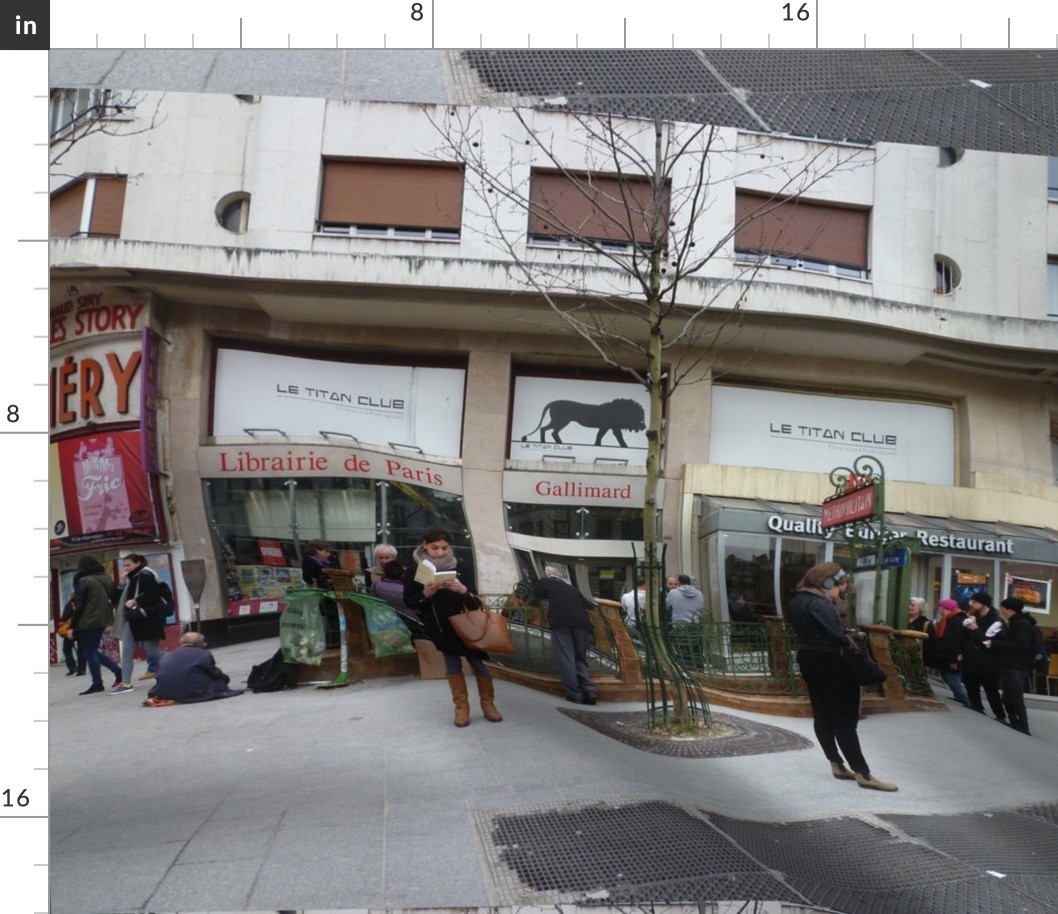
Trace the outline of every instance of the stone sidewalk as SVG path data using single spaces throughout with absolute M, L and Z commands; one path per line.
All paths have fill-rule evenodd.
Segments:
M 364 682 L 344 688 L 242 696 L 208 704 L 151 709 L 141 706 L 147 688 L 118 696 L 77 694 L 87 683 L 57 667 L 50 674 L 51 914 L 473 908 L 746 899 L 854 912 L 914 910 L 931 891 L 955 893 L 935 903 L 977 901 L 961 910 L 1054 911 L 1058 875 L 1058 700 L 1036 699 L 1029 710 L 1032 738 L 953 704 L 943 712 L 871 716 L 859 727 L 865 753 L 877 775 L 901 786 L 893 795 L 834 780 L 813 739 L 811 721 L 713 709 L 752 728 L 768 726 L 788 735 L 791 748 L 722 757 L 669 757 L 635 749 L 564 713 L 575 706 L 538 692 L 498 681 L 497 703 L 506 721 L 490 725 L 475 707 L 470 728 L 454 728 L 446 683 L 408 677 Z M 217 649 L 217 661 L 239 686 L 251 667 L 276 651 L 272 640 Z M 600 715 L 643 710 L 626 704 L 589 709 Z

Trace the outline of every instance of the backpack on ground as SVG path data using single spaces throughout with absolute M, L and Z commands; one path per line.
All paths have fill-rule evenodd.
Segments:
M 273 692 L 296 687 L 296 673 L 294 665 L 284 661 L 282 648 L 279 648 L 271 658 L 253 667 L 250 672 L 247 679 L 247 686 L 253 693 L 266 692 Z

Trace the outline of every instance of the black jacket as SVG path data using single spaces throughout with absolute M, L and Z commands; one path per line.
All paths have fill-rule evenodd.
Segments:
M 1035 619 L 1023 612 L 1013 614 L 1002 631 L 992 639 L 990 648 L 1002 668 L 1027 672 L 1031 669 L 1033 652 Z
M 577 589 L 560 578 L 548 576 L 537 581 L 533 587 L 533 596 L 538 599 L 548 599 L 549 627 L 553 629 L 562 628 L 579 628 L 594 632 L 594 627 L 587 611 L 595 605 Z
M 161 640 L 165 639 L 165 615 L 166 607 L 160 592 L 158 579 L 153 571 L 145 565 L 131 572 L 126 579 L 126 584 L 118 611 L 123 613 L 136 641 Z M 131 609 L 125 607 L 125 602 L 130 599 L 135 601 L 135 607 Z
M 786 618 L 797 634 L 800 648 L 834 654 L 840 654 L 843 648 L 849 645 L 849 637 L 841 623 L 836 606 L 821 594 L 811 591 L 799 591 L 787 607 Z
M 488 657 L 482 652 L 466 647 L 447 622 L 448 618 L 467 609 L 480 608 L 480 602 L 474 594 L 476 584 L 468 569 L 461 560 L 457 560 L 456 570 L 459 581 L 467 587 L 467 593 L 462 595 L 448 589 L 440 589 L 430 598 L 424 598 L 424 586 L 414 579 L 419 562 L 412 560 L 406 567 L 404 579 L 404 601 L 406 606 L 418 612 L 427 636 L 442 653 L 479 657 Z
M 976 617 L 977 629 L 971 630 L 963 626 L 963 637 L 960 650 L 963 655 L 963 671 L 974 675 L 993 674 L 1000 670 L 998 655 L 984 646 L 987 630 L 995 623 L 1003 621 L 995 608 L 991 608 L 984 616 Z

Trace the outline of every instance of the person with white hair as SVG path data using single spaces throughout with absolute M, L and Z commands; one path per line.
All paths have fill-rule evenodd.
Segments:
M 594 603 L 561 577 L 557 568 L 549 565 L 544 568 L 545 576 L 534 584 L 533 594 L 536 599 L 548 599 L 548 617 L 553 655 L 567 702 L 591 705 L 596 704 L 598 691 L 590 676 L 587 655 L 592 643 L 594 628 L 588 610 L 594 608 Z
M 378 543 L 373 550 L 373 565 L 365 570 L 366 580 L 366 585 L 369 591 L 373 585 L 385 579 L 384 565 L 398 560 L 397 549 L 390 543 Z

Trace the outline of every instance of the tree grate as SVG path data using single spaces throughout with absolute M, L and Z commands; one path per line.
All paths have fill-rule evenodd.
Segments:
M 728 729 L 727 735 L 697 739 L 675 739 L 661 732 L 649 732 L 646 727 L 648 717 L 646 712 L 612 712 L 586 711 L 561 707 L 560 713 L 626 745 L 654 754 L 684 758 L 720 758 L 773 753 L 810 748 L 814 743 L 800 735 L 774 726 L 716 713 L 711 714 L 712 720 Z

